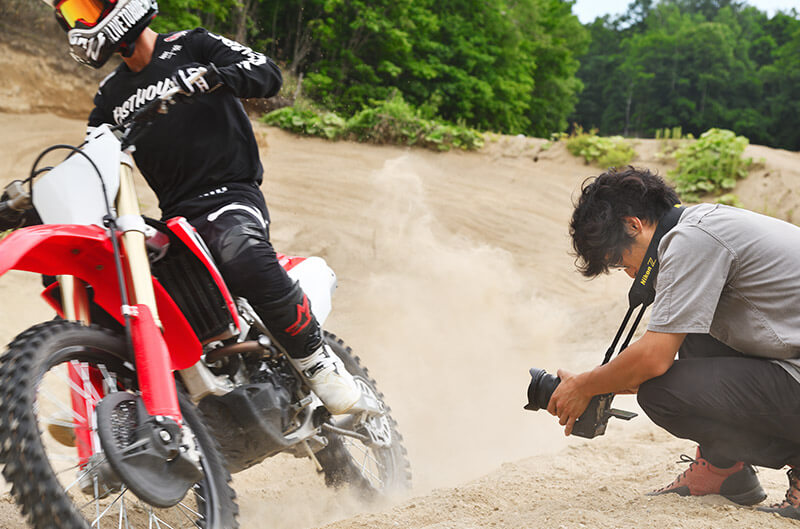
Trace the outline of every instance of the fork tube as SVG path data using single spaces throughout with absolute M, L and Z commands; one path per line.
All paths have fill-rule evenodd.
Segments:
M 122 231 L 121 241 L 126 260 L 131 288 L 129 295 L 129 307 L 125 307 L 127 326 L 131 335 L 137 375 L 145 407 L 150 415 L 166 415 L 180 423 L 181 417 L 169 351 L 162 335 L 163 328 L 158 316 L 152 275 L 145 245 L 144 225 L 136 196 L 130 157 L 125 152 L 120 172 L 120 187 L 117 201 L 118 225 Z
M 122 244 L 128 264 L 132 288 L 130 305 L 143 304 L 148 306 L 158 326 L 162 327 L 157 310 L 150 267 L 145 245 L 145 236 L 143 232 L 123 226 L 124 231 L 122 237 Z M 123 218 L 130 216 L 134 218 L 142 218 L 134 186 L 133 174 L 131 166 L 124 163 L 121 165 L 119 193 L 117 203 L 118 217 Z
M 70 389 L 71 402 L 74 415 L 72 419 L 75 440 L 81 468 L 88 462 L 91 455 L 95 452 L 95 448 L 90 419 L 95 402 L 88 395 L 92 395 L 87 386 L 87 377 L 83 376 L 89 367 L 84 365 L 76 366 L 72 362 L 68 364 L 68 377 L 71 382 Z M 79 322 L 85 325 L 90 324 L 88 297 L 85 283 L 71 275 L 59 275 L 58 281 L 61 294 L 62 312 L 66 320 Z M 82 395 L 78 388 L 84 390 Z
M 61 294 L 62 308 L 65 320 L 79 322 L 87 325 L 91 322 L 89 308 L 88 296 L 85 283 L 81 280 L 69 275 L 61 275 L 57 277 Z

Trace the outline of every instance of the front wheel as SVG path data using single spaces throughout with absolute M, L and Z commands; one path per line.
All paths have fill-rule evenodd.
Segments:
M 179 400 L 191 450 L 196 450 L 202 477 L 175 506 L 161 510 L 136 497 L 109 464 L 98 442 L 95 405 L 108 394 L 120 392 L 138 395 L 134 366 L 126 358 L 124 340 L 109 331 L 62 321 L 51 321 L 34 327 L 18 336 L 10 345 L 0 364 L 0 456 L 4 465 L 3 476 L 12 484 L 14 497 L 33 528 L 86 529 L 98 527 L 151 528 L 156 527 L 222 529 L 235 529 L 237 510 L 229 477 L 215 443 L 208 433 L 196 408 L 183 396 Z M 132 429 L 124 415 L 115 416 L 112 426 L 118 436 Z
M 402 444 L 403 438 L 397 430 L 397 424 L 390 414 L 391 410 L 384 402 L 384 396 L 377 388 L 376 384 L 351 348 L 335 335 L 325 331 L 324 338 L 326 342 L 342 361 L 347 369 L 354 377 L 362 392 L 380 402 L 384 410 L 383 415 L 359 417 L 352 415 L 334 416 L 329 424 L 334 427 L 327 433 L 328 445 L 316 454 L 325 475 L 326 484 L 335 487 L 347 484 L 355 487 L 360 493 L 368 498 L 386 496 L 408 490 L 411 486 L 411 473 L 406 450 Z M 359 437 L 336 433 L 333 428 L 339 431 L 355 431 Z

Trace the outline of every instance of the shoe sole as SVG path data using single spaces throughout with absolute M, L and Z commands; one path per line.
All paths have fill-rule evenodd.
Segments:
M 745 492 L 737 494 L 724 494 L 723 497 L 737 504 L 747 506 L 758 504 L 766 499 L 767 495 L 763 488 L 759 485 Z
M 737 494 L 719 494 L 730 501 L 740 505 L 749 506 L 757 504 L 765 500 L 767 495 L 762 486 L 759 485 L 745 492 Z M 704 496 L 702 495 L 692 495 L 687 487 L 683 486 L 663 491 L 653 491 L 645 494 L 648 496 L 654 496 L 674 493 L 684 497 L 693 496 Z

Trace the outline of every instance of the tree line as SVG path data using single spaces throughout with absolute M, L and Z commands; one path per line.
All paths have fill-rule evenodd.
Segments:
M 480 129 L 543 136 L 565 129 L 583 83 L 575 76 L 579 66 L 577 57 L 587 49 L 588 32 L 571 12 L 571 3 L 558 0 L 255 0 L 160 0 L 159 30 L 183 28 L 198 23 L 210 29 L 233 36 L 281 61 L 293 75 L 303 78 L 303 92 L 325 108 L 351 115 L 365 107 L 398 94 L 425 118 L 434 117 Z
M 634 0 L 625 15 L 603 17 L 583 26 L 572 12 L 571 0 L 159 0 L 161 12 L 156 28 L 163 31 L 200 25 L 232 37 L 266 53 L 286 65 L 286 70 L 302 81 L 303 92 L 321 107 L 349 115 L 399 94 L 424 118 L 436 118 L 484 130 L 546 137 L 577 124 L 586 129 L 597 128 L 601 134 L 652 137 L 658 129 L 679 127 L 695 136 L 712 127 L 729 128 L 757 143 L 798 150 L 800 144 L 800 17 L 796 11 L 771 16 L 739 0 Z
M 623 16 L 599 18 L 588 26 L 591 37 L 588 51 L 580 58 L 581 66 L 577 74 L 584 84 L 584 89 L 570 119 L 586 128 L 597 128 L 601 134 L 652 137 L 657 129 L 681 127 L 684 133 L 699 134 L 713 127 L 727 128 L 747 137 L 754 143 L 800 151 L 800 18 L 797 11 L 771 16 L 739 0 L 635 0 Z

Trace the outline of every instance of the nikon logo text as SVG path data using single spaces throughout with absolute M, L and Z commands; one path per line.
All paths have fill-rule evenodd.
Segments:
M 649 276 L 653 269 L 656 263 L 656 259 L 650 258 L 649 257 L 646 270 L 640 281 L 640 285 L 646 286 Z

